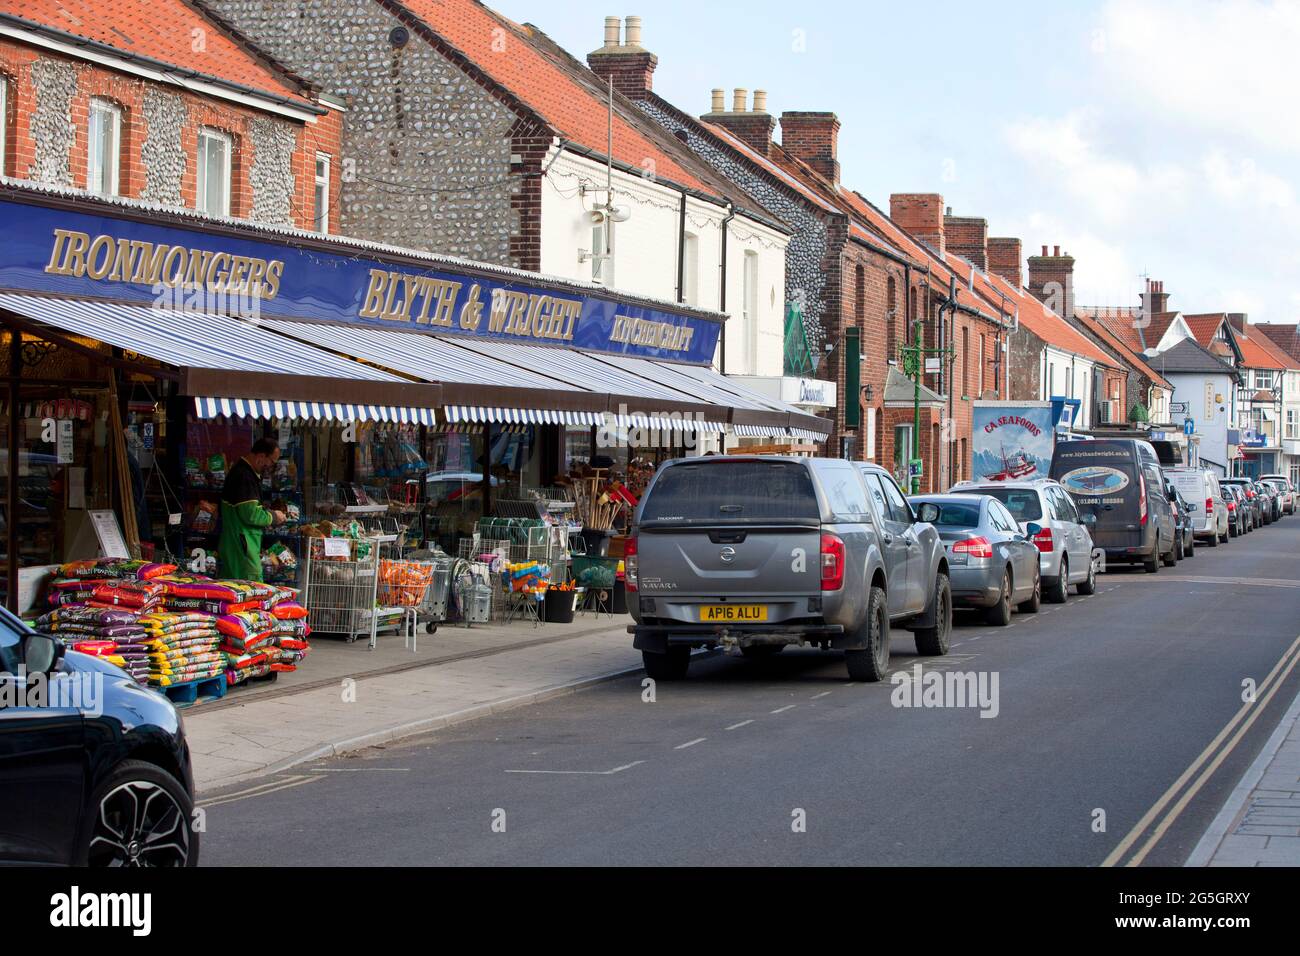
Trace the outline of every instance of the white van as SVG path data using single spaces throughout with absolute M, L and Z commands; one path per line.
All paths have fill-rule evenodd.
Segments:
M 1191 520 L 1195 538 L 1207 541 L 1210 547 L 1216 547 L 1219 542 L 1228 542 L 1229 532 L 1228 514 L 1217 476 L 1211 470 L 1185 467 L 1165 468 L 1165 474 L 1186 501 L 1192 505 Z

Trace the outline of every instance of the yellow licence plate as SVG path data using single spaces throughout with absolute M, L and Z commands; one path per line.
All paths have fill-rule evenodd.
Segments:
M 767 621 L 768 608 L 762 605 L 707 605 L 700 608 L 700 622 L 711 623 L 723 622 L 730 623 L 757 622 Z

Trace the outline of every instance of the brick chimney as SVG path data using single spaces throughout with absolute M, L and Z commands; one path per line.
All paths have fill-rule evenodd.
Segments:
M 837 140 L 840 123 L 834 112 L 794 112 L 789 111 L 781 113 L 781 146 L 797 158 L 803 161 L 832 182 L 838 184 L 840 176 L 840 168 L 837 159 Z
M 746 99 L 747 91 L 739 88 L 733 91 L 733 110 L 727 111 L 725 107 L 725 91 L 716 87 L 712 92 L 711 111 L 701 116 L 702 121 L 722 126 L 761 155 L 768 157 L 777 121 L 767 112 L 767 91 L 756 89 L 753 94 L 753 107 L 749 109 Z
M 587 61 L 591 70 L 603 80 L 612 77 L 614 88 L 631 99 L 644 99 L 652 91 L 652 77 L 657 64 L 657 57 L 641 46 L 641 17 L 632 15 L 621 21 L 619 17 L 607 16 L 605 20 L 605 32 L 604 45 L 588 54 Z
M 943 200 L 940 194 L 890 194 L 890 217 L 902 228 L 942 257 L 945 250 L 945 222 Z
M 1147 280 L 1147 304 L 1151 314 L 1160 314 L 1168 311 L 1169 294 L 1163 290 L 1163 280 Z
M 988 271 L 989 244 L 987 220 L 982 218 L 944 215 L 944 241 L 948 250 L 971 261 L 982 271 Z
M 1059 315 L 1073 317 L 1073 271 L 1075 259 L 1067 253 L 1062 253 L 1059 245 L 1054 247 L 1049 256 L 1048 247 L 1044 244 L 1041 255 L 1028 257 L 1028 291 Z
M 997 237 L 988 239 L 987 245 L 988 251 L 989 271 L 1000 276 L 1010 283 L 1018 290 L 1023 287 L 1022 260 L 1022 247 L 1021 240 L 1017 238 Z

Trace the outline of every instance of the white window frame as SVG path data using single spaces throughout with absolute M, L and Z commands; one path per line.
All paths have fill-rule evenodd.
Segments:
M 1289 407 L 1285 409 L 1285 428 L 1284 435 L 1287 440 L 1294 440 L 1300 437 L 1300 419 L 1295 408 Z
M 683 262 L 682 291 L 683 301 L 691 305 L 698 305 L 699 299 L 699 236 L 688 232 L 683 235 Z
M 742 366 L 748 374 L 757 374 L 759 333 L 758 326 L 758 254 L 752 250 L 745 250 L 742 271 L 742 330 L 747 352 L 746 361 Z
M 198 132 L 196 151 L 196 210 L 210 216 L 229 217 L 231 208 L 233 137 L 224 131 L 203 127 Z M 223 145 L 225 187 L 221 208 L 215 210 L 207 208 L 207 165 L 204 147 L 205 141 L 216 141 Z
M 313 170 L 314 198 L 316 206 L 314 212 L 313 227 L 314 231 L 324 234 L 329 232 L 330 220 L 330 197 L 331 157 L 324 153 L 316 153 Z M 322 163 L 324 167 L 323 175 L 321 171 Z
M 116 196 L 121 194 L 120 171 L 122 109 L 119 105 L 105 98 L 95 97 L 90 100 L 87 128 L 87 191 L 95 195 Z M 102 130 L 108 139 L 102 150 L 96 133 Z M 107 152 L 107 167 L 101 164 L 101 156 Z M 97 116 L 103 118 L 98 125 L 95 120 Z
M 1272 390 L 1274 383 L 1273 377 L 1274 373 L 1270 370 L 1256 369 L 1254 373 L 1255 388 L 1258 390 Z

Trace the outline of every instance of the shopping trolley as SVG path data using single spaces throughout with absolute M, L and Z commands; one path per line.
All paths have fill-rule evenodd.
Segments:
M 406 608 L 378 607 L 379 565 L 380 557 L 379 542 L 364 538 L 321 538 L 307 537 L 305 586 L 302 600 L 308 611 L 308 623 L 314 633 L 341 634 L 349 644 L 361 636 L 368 636 L 370 650 L 375 648 L 379 631 L 403 630 L 408 627 Z

